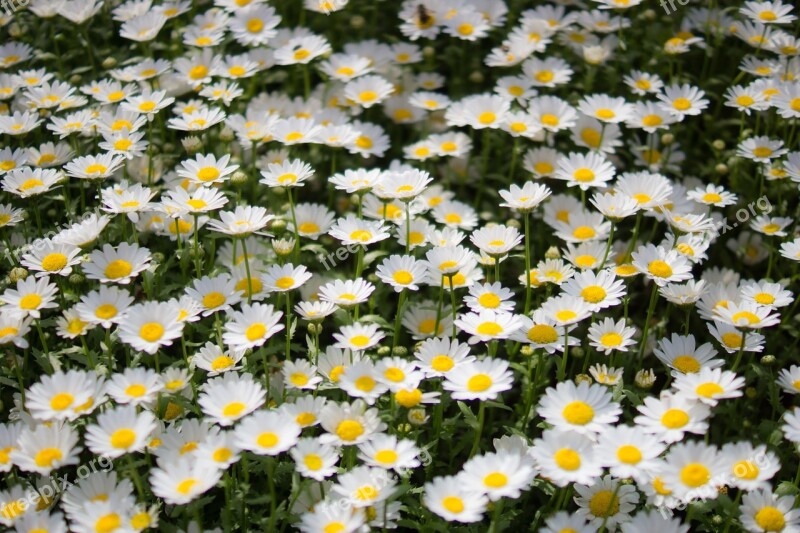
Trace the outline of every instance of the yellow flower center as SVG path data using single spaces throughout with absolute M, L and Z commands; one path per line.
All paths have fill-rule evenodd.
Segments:
M 434 357 L 431 361 L 431 367 L 438 372 L 446 372 L 450 370 L 454 367 L 455 363 L 452 358 L 443 354 L 441 354 Z
M 654 276 L 660 278 L 668 278 L 673 275 L 673 271 L 669 264 L 661 260 L 655 260 L 650 262 L 648 266 L 648 272 Z
M 696 488 L 706 484 L 711 478 L 711 472 L 707 467 L 699 463 L 689 463 L 680 470 L 680 478 L 683 483 L 689 487 Z
M 125 260 L 119 259 L 110 262 L 106 267 L 104 273 L 106 278 L 114 280 L 126 277 L 130 275 L 132 271 L 132 264 Z
M 527 338 L 531 341 L 538 344 L 549 344 L 558 341 L 558 333 L 554 327 L 546 324 L 537 324 L 528 330 L 527 334 Z
M 260 339 L 264 337 L 267 331 L 267 329 L 264 324 L 260 323 L 254 323 L 249 326 L 245 331 L 245 335 L 248 341 L 254 341 Z
M 640 450 L 636 447 L 632 445 L 623 445 L 618 448 L 617 453 L 617 459 L 623 463 L 632 465 L 636 464 L 640 462 L 642 458 L 642 454 Z
M 562 415 L 567 422 L 574 425 L 585 425 L 591 422 L 594 417 L 594 409 L 588 404 L 582 401 L 577 400 L 569 403 L 563 408 Z
M 471 392 L 482 392 L 487 390 L 491 387 L 493 383 L 492 379 L 489 375 L 480 373 L 469 378 L 467 385 L 467 389 Z
M 96 533 L 111 533 L 119 528 L 122 524 L 120 516 L 116 513 L 109 513 L 99 518 L 95 523 L 94 528 Z
M 688 413 L 682 410 L 676 409 L 670 409 L 665 411 L 661 418 L 661 424 L 669 429 L 678 429 L 687 425 L 690 420 Z
M 478 325 L 476 332 L 481 335 L 495 336 L 502 333 L 505 330 L 498 323 L 494 322 L 485 322 Z
M 484 485 L 490 488 L 502 488 L 508 483 L 508 479 L 506 475 L 500 472 L 493 472 L 484 477 L 483 481 Z
M 673 107 L 680 111 L 685 111 L 691 108 L 691 101 L 685 97 L 681 97 L 673 100 Z
M 364 433 L 364 428 L 361 423 L 355 420 L 344 420 L 337 425 L 336 432 L 337 436 L 344 442 L 350 442 L 354 441 Z
M 595 178 L 595 172 L 588 168 L 579 168 L 574 172 L 573 176 L 576 181 L 584 183 L 592 182 Z
M 755 514 L 754 518 L 759 527 L 760 527 L 766 532 L 777 532 L 781 531 L 785 528 L 786 522 L 784 514 L 778 508 L 771 506 L 767 506 L 762 508 Z
M 562 448 L 555 452 L 553 459 L 561 469 L 569 471 L 574 471 L 580 468 L 581 464 L 581 456 L 575 451 L 568 448 Z
M 49 272 L 53 272 L 58 271 L 64 268 L 67 264 L 68 260 L 67 256 L 61 253 L 51 253 L 44 257 L 41 264 L 43 269 Z
M 68 408 L 73 404 L 74 398 L 71 394 L 64 392 L 55 395 L 51 398 L 50 405 L 53 410 L 58 411 L 62 411 Z
M 257 444 L 264 448 L 271 448 L 275 446 L 279 443 L 280 439 L 278 435 L 272 432 L 267 431 L 260 434 L 257 438 Z
M 219 292 L 210 292 L 205 295 L 202 300 L 203 306 L 209 309 L 218 307 L 224 304 L 226 300 L 226 296 Z
M 603 518 L 613 516 L 617 514 L 619 510 L 619 499 L 611 490 L 601 490 L 592 496 L 590 502 L 589 507 L 590 511 L 594 516 Z
M 41 296 L 35 293 L 31 293 L 21 298 L 19 304 L 20 308 L 24 310 L 32 310 L 37 309 L 42 302 Z
M 111 446 L 117 449 L 127 449 L 133 445 L 136 439 L 136 433 L 132 429 L 126 428 L 122 428 L 113 432 L 110 438 Z
M 681 372 L 685 374 L 694 373 L 698 372 L 700 370 L 701 366 L 697 359 L 690 355 L 680 355 L 672 361 L 673 366 Z
M 486 111 L 482 113 L 478 116 L 478 120 L 481 124 L 486 125 L 492 124 L 496 121 L 497 117 L 495 113 Z
M 614 347 L 618 346 L 622 344 L 623 340 L 622 336 L 615 332 L 609 332 L 602 335 L 600 339 L 600 343 L 604 346 L 609 347 Z
M 464 502 L 460 497 L 454 496 L 448 496 L 443 498 L 441 502 L 442 506 L 449 512 L 454 514 L 458 514 L 463 512 L 465 508 Z
M 42 468 L 52 467 L 55 462 L 59 461 L 64 457 L 60 449 L 52 447 L 42 449 L 35 454 L 34 459 L 36 465 Z
M 375 461 L 387 465 L 392 464 L 396 462 L 398 458 L 398 454 L 394 450 L 388 449 L 377 451 L 374 457 Z
M 375 388 L 376 382 L 372 377 L 368 376 L 361 376 L 356 379 L 354 383 L 356 388 L 361 391 L 369 393 Z
M 165 332 L 164 328 L 160 323 L 154 322 L 150 322 L 143 325 L 140 329 L 139 333 L 140 337 L 146 341 L 151 343 L 156 342 L 162 338 Z

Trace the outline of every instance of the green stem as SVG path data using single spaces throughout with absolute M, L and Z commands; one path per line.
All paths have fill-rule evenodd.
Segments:
M 479 405 L 478 420 L 478 427 L 476 428 L 472 447 L 469 456 L 471 459 L 476 454 L 479 448 L 480 440 L 482 433 L 484 425 L 485 419 L 485 401 L 480 401 Z

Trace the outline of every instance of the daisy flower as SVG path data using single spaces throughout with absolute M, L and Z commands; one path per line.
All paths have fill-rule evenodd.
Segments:
M 484 309 L 477 312 L 471 312 L 460 316 L 455 322 L 456 327 L 469 334 L 470 334 L 470 345 L 479 342 L 487 342 L 500 339 L 506 339 L 522 326 L 518 316 L 508 312 L 489 310 Z
M 406 469 L 413 469 L 420 465 L 418 458 L 420 451 L 412 440 L 406 439 L 399 439 L 392 435 L 381 434 L 368 441 L 358 445 L 360 459 L 369 466 L 390 470 L 394 470 L 399 473 Z
M 721 322 L 707 323 L 708 330 L 728 353 L 735 353 L 740 351 L 740 349 L 744 352 L 763 352 L 765 336 L 751 331 L 745 336 L 741 330 L 734 326 Z M 744 348 L 741 347 L 744 342 Z
M 86 444 L 93 453 L 114 458 L 119 457 L 127 453 L 133 453 L 143 450 L 151 434 L 156 428 L 155 416 L 149 411 L 137 412 L 135 406 L 127 405 L 105 411 L 97 417 L 97 423 L 88 425 L 86 429 Z
M 221 220 L 210 220 L 208 224 L 211 229 L 218 232 L 238 237 L 243 237 L 262 230 L 270 221 L 274 219 L 274 215 L 269 215 L 264 207 L 256 206 L 249 206 L 237 205 L 234 211 L 221 211 L 219 214 Z
M 251 305 L 243 304 L 240 311 L 234 311 L 230 313 L 229 318 L 224 327 L 223 342 L 235 350 L 243 350 L 260 346 L 275 334 L 284 329 L 280 321 L 283 316 L 283 312 L 275 310 L 274 305 L 257 303 Z
M 476 358 L 471 356 L 469 346 L 454 339 L 452 340 L 446 337 L 437 337 L 424 340 L 419 346 L 414 355 L 419 362 L 419 366 L 425 373 L 427 377 L 441 377 L 446 375 L 454 369 L 463 364 L 473 362 Z
M 87 278 L 97 280 L 103 283 L 112 283 L 127 284 L 141 272 L 148 268 L 151 259 L 149 249 L 123 242 L 116 248 L 106 243 L 101 250 L 94 250 L 89 256 L 89 261 L 82 265 Z
M 351 213 L 346 217 L 338 219 L 328 232 L 331 237 L 341 241 L 343 245 L 359 245 L 366 246 L 381 241 L 390 237 L 386 227 L 382 221 L 371 221 L 359 219 L 357 216 Z
M 240 363 L 244 355 L 245 351 L 225 351 L 214 343 L 207 341 L 199 351 L 191 357 L 191 362 L 194 366 L 208 372 L 209 378 L 232 370 L 237 370 L 241 369 Z
M 634 266 L 647 277 L 655 282 L 657 286 L 662 287 L 671 282 L 681 282 L 690 279 L 692 267 L 689 261 L 675 250 L 666 250 L 662 247 L 648 244 L 638 248 L 632 255 Z
M 574 499 L 578 507 L 576 515 L 585 517 L 591 525 L 599 529 L 604 525 L 612 530 L 617 526 L 630 520 L 630 514 L 636 507 L 639 502 L 639 495 L 635 487 L 613 479 L 608 475 L 603 477 L 596 483 L 590 486 L 575 484 L 575 490 L 577 494 Z
M 226 154 L 218 159 L 212 154 L 207 155 L 197 154 L 194 160 L 185 160 L 180 163 L 180 168 L 177 169 L 177 175 L 187 179 L 194 183 L 201 185 L 210 185 L 218 183 L 222 183 L 239 168 L 239 165 L 229 165 L 230 155 Z
M 472 523 L 481 521 L 488 505 L 488 497 L 479 491 L 466 489 L 461 478 L 456 476 L 447 476 L 445 477 L 436 477 L 424 485 L 423 504 L 431 511 L 445 520 L 463 523 Z
M 321 443 L 340 445 L 356 445 L 371 439 L 375 434 L 385 430 L 386 426 L 380 419 L 378 409 L 368 408 L 367 403 L 362 400 L 358 399 L 351 403 L 344 402 L 340 403 L 328 402 L 323 408 L 320 414 L 320 425 L 327 432 L 320 437 Z
M 338 332 L 333 335 L 336 342 L 336 347 L 353 351 L 363 351 L 371 348 L 378 344 L 384 337 L 384 335 L 377 324 L 362 324 L 357 323 L 350 325 L 342 326 Z
M 763 306 L 753 302 L 745 301 L 740 302 L 732 302 L 726 307 L 716 307 L 713 311 L 715 320 L 724 324 L 733 326 L 740 330 L 757 329 L 774 326 L 780 322 L 780 313 L 774 312 L 774 308 Z
M 706 420 L 710 415 L 710 408 L 703 403 L 687 399 L 681 396 L 663 393 L 660 398 L 646 397 L 637 409 L 641 414 L 634 419 L 635 423 L 648 433 L 656 435 L 659 439 L 668 444 L 681 441 L 687 432 L 701 435 L 706 433 L 708 429 L 708 424 Z
M 302 515 L 298 528 L 302 533 L 313 533 L 326 530 L 333 531 L 339 530 L 343 533 L 352 533 L 360 530 L 366 523 L 366 513 L 359 512 L 346 502 L 327 500 L 323 500 L 316 504 L 307 512 Z
M 602 473 L 602 468 L 595 455 L 595 446 L 593 442 L 583 435 L 549 429 L 544 431 L 541 438 L 535 439 L 530 453 L 536 462 L 541 475 L 547 477 L 555 486 L 564 487 L 571 483 L 580 483 L 586 485 L 593 484 Z
M 213 487 L 222 478 L 221 470 L 208 468 L 205 464 L 197 461 L 192 457 L 180 457 L 173 461 L 161 463 L 150 471 L 149 483 L 153 494 L 162 499 L 169 504 L 182 505 L 190 502 Z
M 717 352 L 710 343 L 705 343 L 697 347 L 694 335 L 684 336 L 674 333 L 668 338 L 660 339 L 657 346 L 653 351 L 657 358 L 667 366 L 673 369 L 673 377 L 683 374 L 695 373 L 704 368 L 714 369 L 723 365 L 723 360 L 716 358 Z
M 597 460 L 605 467 L 609 467 L 611 475 L 619 479 L 633 478 L 638 482 L 642 482 L 654 475 L 659 464 L 658 459 L 662 452 L 666 449 L 666 445 L 662 443 L 653 435 L 647 433 L 642 429 L 636 426 L 619 425 L 608 429 L 599 435 L 597 447 Z
M 727 443 L 721 448 L 721 453 L 728 463 L 729 471 L 733 476 L 728 483 L 742 490 L 749 491 L 771 488 L 770 480 L 781 468 L 780 462 L 774 453 L 767 451 L 766 445 L 761 445 L 754 447 L 750 442 L 740 442 L 736 443 Z
M 443 386 L 444 390 L 450 391 L 452 399 L 465 400 L 476 400 L 483 401 L 496 399 L 500 393 L 510 389 L 513 383 L 513 375 L 508 369 L 508 362 L 497 359 L 487 358 L 479 361 L 466 362 L 454 368 L 446 374 Z
M 286 451 L 295 445 L 301 432 L 299 425 L 288 415 L 279 411 L 261 411 L 257 412 L 241 421 L 235 429 L 236 443 L 241 449 L 250 451 L 258 455 L 267 455 L 274 456 Z
M 525 461 L 521 455 L 503 451 L 474 457 L 465 463 L 461 472 L 458 477 L 466 485 L 486 494 L 491 501 L 496 501 L 503 497 L 518 498 L 523 490 L 529 486 L 535 475 L 532 465 Z
M 579 186 L 584 192 L 591 187 L 606 188 L 606 183 L 614 177 L 614 168 L 611 163 L 595 152 L 591 152 L 587 154 L 572 153 L 560 160 L 554 177 L 566 181 L 568 187 Z
M 548 388 L 537 409 L 540 415 L 557 429 L 561 431 L 569 431 L 593 437 L 618 419 L 621 410 L 618 404 L 611 401 L 611 396 L 604 387 L 583 382 L 576 386 L 573 382 L 561 382 L 554 388 Z
M 296 267 L 289 263 L 282 265 L 273 265 L 262 275 L 262 279 L 267 291 L 272 292 L 285 292 L 299 288 L 312 277 L 311 273 L 307 271 L 306 267 L 302 265 Z
M 725 481 L 725 460 L 716 448 L 701 442 L 690 441 L 676 444 L 672 446 L 665 459 L 666 463 L 663 468 L 663 479 L 666 485 L 672 489 L 676 497 L 687 503 L 695 499 L 715 498 L 718 489 Z
M 394 86 L 381 76 L 377 75 L 367 75 L 348 82 L 344 87 L 344 95 L 348 100 L 361 107 L 365 108 L 369 108 L 386 100 L 395 90 Z
M 330 445 L 321 443 L 318 439 L 309 437 L 299 439 L 296 445 L 288 451 L 295 463 L 297 471 L 301 476 L 313 479 L 320 482 L 333 475 L 337 472 L 336 465 L 339 460 L 339 454 L 337 448 Z
M 306 361 L 301 360 L 297 361 L 285 361 L 281 370 L 285 384 L 288 389 L 316 389 L 317 385 L 322 382 L 322 377 L 317 375 L 317 367 Z
M 175 305 L 169 302 L 146 302 L 129 308 L 125 321 L 119 325 L 119 335 L 122 342 L 129 345 L 135 349 L 154 355 L 162 346 L 170 346 L 174 340 L 182 336 L 183 332 L 183 323 L 178 321 L 178 312 Z
M 739 397 L 743 394 L 741 390 L 745 382 L 744 378 L 737 376 L 734 372 L 724 371 L 719 368 L 711 368 L 705 367 L 694 373 L 677 375 L 672 387 L 683 397 L 692 400 L 697 400 L 712 406 L 716 406 L 719 400 Z
M 23 429 L 16 443 L 16 447 L 10 453 L 11 461 L 21 470 L 27 472 L 33 472 L 43 475 L 48 475 L 53 471 L 65 466 L 78 464 L 81 449 L 78 445 L 79 439 L 78 434 L 68 425 L 52 424 L 48 425 L 44 424 Z
M 360 278 L 353 280 L 336 280 L 327 284 L 320 286 L 318 292 L 320 301 L 332 303 L 340 307 L 347 309 L 366 302 L 375 289 L 374 285 Z
M 92 375 L 86 372 L 74 370 L 70 370 L 65 373 L 61 371 L 56 372 L 49 376 L 44 376 L 27 391 L 25 397 L 25 407 L 35 419 L 47 421 L 58 420 L 74 420 L 85 413 L 86 406 L 90 404 L 94 390 Z
M 709 101 L 706 97 L 706 93 L 700 89 L 687 84 L 683 85 L 671 85 L 664 88 L 663 93 L 657 95 L 661 108 L 670 113 L 681 120 L 687 116 L 699 115 L 709 106 Z
M 36 276 L 41 277 L 51 275 L 69 276 L 72 272 L 72 267 L 80 263 L 81 259 L 78 257 L 80 249 L 72 245 L 56 243 L 48 239 L 35 240 L 31 245 L 30 252 L 23 254 L 21 262 L 28 269 L 36 271 Z
M 240 375 L 235 372 L 226 372 L 223 376 L 212 379 L 205 383 L 202 388 L 202 392 L 196 401 L 209 421 L 224 427 L 231 425 L 243 418 L 263 405 L 266 397 L 266 393 L 260 383 L 254 381 L 249 373 Z
M 6 304 L 5 311 L 21 318 L 31 317 L 38 320 L 41 316 L 41 311 L 59 306 L 54 300 L 58 290 L 55 284 L 50 283 L 50 278 L 46 276 L 40 278 L 30 277 L 18 280 L 16 284 L 16 289 L 7 288 L 0 298 L 0 302 Z
M 127 368 L 120 374 L 112 375 L 107 387 L 108 395 L 116 402 L 122 404 L 142 405 L 148 407 L 154 403 L 158 395 L 164 388 L 164 380 L 155 371 L 145 368 Z
M 637 344 L 633 337 L 637 329 L 626 326 L 626 322 L 624 318 L 616 322 L 612 318 L 606 317 L 602 322 L 596 323 L 589 328 L 588 335 L 591 346 L 595 347 L 598 351 L 609 354 L 615 350 L 623 352 L 628 352 L 627 347 Z
M 314 176 L 314 170 L 310 165 L 298 159 L 284 161 L 280 163 L 270 163 L 265 171 L 261 171 L 262 178 L 259 182 L 271 187 L 299 187 L 303 186 L 305 181 Z

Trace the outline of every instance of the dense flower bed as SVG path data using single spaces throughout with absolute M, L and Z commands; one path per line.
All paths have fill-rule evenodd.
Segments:
M 800 83 L 800 24 L 790 3 L 772 1 L 498 0 L 29 0 L 3 0 L 0 54 L 0 270 L 0 525 L 22 532 L 208 531 L 300 531 L 333 533 L 375 530 L 596 532 L 800 532 L 800 431 L 797 300 Z

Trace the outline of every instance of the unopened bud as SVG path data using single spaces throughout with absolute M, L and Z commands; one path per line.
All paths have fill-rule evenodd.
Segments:
M 408 351 L 406 347 L 402 346 L 396 346 L 392 351 L 392 356 L 404 357 L 407 355 Z
M 27 269 L 20 267 L 15 267 L 10 271 L 8 276 L 10 281 L 14 283 L 21 280 L 24 280 L 28 277 L 28 273 Z
M 117 64 L 117 62 L 115 58 L 111 56 L 109 56 L 104 59 L 102 63 L 102 67 L 105 69 L 109 69 L 114 68 Z
M 654 9 L 647 9 L 641 14 L 641 18 L 644 20 L 651 21 L 655 20 L 657 15 Z
M 655 374 L 653 370 L 647 369 L 642 369 L 637 372 L 635 376 L 634 381 L 639 388 L 647 390 L 651 388 L 655 384 L 656 378 Z
M 715 150 L 721 151 L 725 149 L 726 145 L 724 141 L 720 139 L 716 139 L 718 140 L 713 141 L 712 145 Z
M 774 355 L 768 354 L 769 355 L 764 355 L 760 360 L 761 364 L 765 366 L 771 366 L 776 363 L 776 358 Z
M 426 414 L 425 409 L 421 408 L 415 408 L 408 411 L 407 419 L 411 424 L 416 426 L 420 426 L 426 423 L 429 418 Z
M 200 151 L 202 148 L 202 142 L 197 136 L 190 135 L 181 140 L 182 145 L 185 151 L 190 154 L 193 154 Z
M 590 385 L 594 382 L 593 378 L 590 375 L 586 374 L 578 374 L 575 378 L 575 383 L 579 385 L 584 382 Z
M 756 388 L 752 387 L 747 387 L 745 390 L 745 394 L 748 398 L 753 399 L 757 397 L 758 396 L 758 392 Z
M 670 145 L 674 143 L 675 139 L 674 135 L 670 133 L 666 133 L 661 136 L 661 143 L 666 146 Z
M 84 275 L 80 273 L 75 272 L 69 275 L 69 283 L 73 285 L 78 285 L 84 282 L 86 278 L 85 277 Z
M 716 165 L 715 170 L 718 174 L 722 175 L 726 175 L 729 171 L 729 167 L 725 164 L 724 163 L 720 163 Z
M 69 83 L 75 85 L 80 84 L 81 80 L 82 80 L 81 76 L 77 74 L 73 74 L 69 79 Z
M 363 16 L 359 15 L 356 15 L 351 17 L 350 22 L 351 27 L 355 29 L 359 29 L 363 27 L 364 26 L 366 21 L 365 20 Z
M 317 325 L 312 322 L 307 325 L 307 330 L 309 334 L 315 335 L 318 331 Z M 321 325 L 319 329 L 321 330 Z
M 521 223 L 516 219 L 511 219 L 506 222 L 506 226 L 510 228 L 521 229 Z
M 558 247 L 554 246 L 552 246 L 548 248 L 548 249 L 545 253 L 545 258 L 548 259 L 558 259 L 561 257 L 561 253 Z
M 231 183 L 235 185 L 239 185 L 247 183 L 249 179 L 248 175 L 244 171 L 238 170 L 232 174 L 231 179 Z
M 520 350 L 520 354 L 525 357 L 530 357 L 533 355 L 534 351 L 533 347 L 530 345 L 524 345 Z
M 219 139 L 224 142 L 228 142 L 232 141 L 235 137 L 234 131 L 228 126 L 224 126 L 219 134 Z
M 292 253 L 295 247 L 295 239 L 272 239 L 272 246 L 277 255 L 283 257 L 287 256 Z
M 469 76 L 469 80 L 473 83 L 478 84 L 483 83 L 483 82 L 485 78 L 482 72 L 476 70 L 472 72 L 471 72 Z
M 165 255 L 161 252 L 154 252 L 152 255 L 152 261 L 156 263 L 163 263 L 165 260 Z
M 288 225 L 288 221 L 281 219 L 274 219 L 271 223 L 270 227 L 270 231 L 277 233 L 281 233 L 287 230 Z
M 391 348 L 388 346 L 382 346 L 378 348 L 377 352 L 378 356 L 385 357 L 390 355 L 391 353 Z

